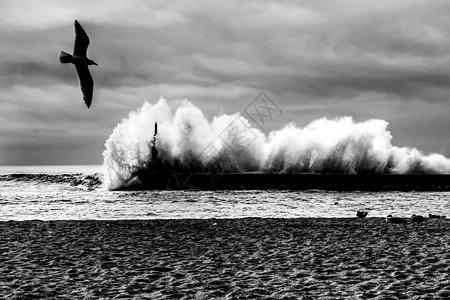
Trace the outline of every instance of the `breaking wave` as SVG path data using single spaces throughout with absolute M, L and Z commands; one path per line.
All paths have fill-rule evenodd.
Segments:
M 59 184 L 67 184 L 71 186 L 77 187 L 81 187 L 90 190 L 92 190 L 102 186 L 102 180 L 103 174 L 90 174 L 88 175 L 80 173 L 72 174 L 73 173 L 67 174 L 38 174 L 21 173 L 15 174 L 0 175 L 0 181 L 7 181 L 30 182 L 36 182 L 48 184 L 48 183 Z
M 154 123 L 158 122 L 158 133 L 156 141 L 158 157 L 167 170 L 174 172 L 184 171 L 199 172 L 222 172 L 313 173 L 450 173 L 450 159 L 438 154 L 425 155 L 415 148 L 409 147 L 396 147 L 391 144 L 392 134 L 387 130 L 388 122 L 376 119 L 355 123 L 351 117 L 343 117 L 331 120 L 324 118 L 316 120 L 302 129 L 291 122 L 279 130 L 265 134 L 256 128 L 245 118 L 239 114 L 216 116 L 209 122 L 200 109 L 186 99 L 179 107 L 174 108 L 163 98 L 154 104 L 145 101 L 141 108 L 130 113 L 128 117 L 118 124 L 105 144 L 106 149 L 103 154 L 105 171 L 104 182 L 107 188 L 114 189 L 124 186 L 134 178 L 136 171 L 148 167 L 154 130 Z

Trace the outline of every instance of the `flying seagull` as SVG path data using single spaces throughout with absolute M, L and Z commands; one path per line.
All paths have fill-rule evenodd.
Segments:
M 72 63 L 75 65 L 81 89 L 83 95 L 83 99 L 87 107 L 89 108 L 92 102 L 93 88 L 94 85 L 93 80 L 88 68 L 89 65 L 99 65 L 87 57 L 87 50 L 90 41 L 88 36 L 77 20 L 75 20 L 75 41 L 73 55 L 70 54 L 63 51 L 60 52 L 59 58 L 61 63 Z

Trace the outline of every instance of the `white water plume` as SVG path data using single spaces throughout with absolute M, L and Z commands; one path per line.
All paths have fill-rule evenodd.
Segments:
M 316 120 L 302 129 L 291 123 L 279 130 L 273 131 L 266 135 L 252 126 L 250 122 L 239 114 L 215 116 L 211 122 L 205 117 L 201 110 L 186 99 L 178 108 L 172 108 L 167 101 L 161 98 L 156 104 L 145 102 L 141 108 L 133 112 L 118 125 L 106 142 L 104 151 L 105 183 L 108 188 L 113 189 L 123 186 L 133 178 L 137 170 L 147 168 L 151 155 L 151 143 L 154 132 L 154 123 L 158 122 L 158 133 L 156 143 L 159 158 L 164 165 L 176 172 L 181 170 L 195 172 L 220 172 L 321 173 L 450 173 L 450 159 L 438 154 L 425 155 L 415 148 L 403 148 L 391 146 L 392 135 L 387 129 L 388 123 L 382 120 L 370 120 L 363 122 L 354 122 L 351 117 L 343 117 L 332 120 L 324 118 Z

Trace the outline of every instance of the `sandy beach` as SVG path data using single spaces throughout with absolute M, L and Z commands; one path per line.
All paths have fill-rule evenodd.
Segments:
M 16 221 L 0 222 L 0 298 L 7 299 L 266 299 L 450 299 L 450 222 L 445 219 L 430 219 L 423 223 L 391 224 L 380 218 L 354 219 L 251 219 L 165 220 L 137 221 Z

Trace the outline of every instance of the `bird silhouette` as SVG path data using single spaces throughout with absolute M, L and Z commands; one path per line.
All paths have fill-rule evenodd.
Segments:
M 60 52 L 59 58 L 61 63 L 70 63 L 74 64 L 76 69 L 83 98 L 83 99 L 88 109 L 92 103 L 93 89 L 94 83 L 91 75 L 88 68 L 89 65 L 99 65 L 87 57 L 87 49 L 89 45 L 90 41 L 88 36 L 77 20 L 76 19 L 74 23 L 75 29 L 75 41 L 73 55 L 70 54 L 63 51 Z

